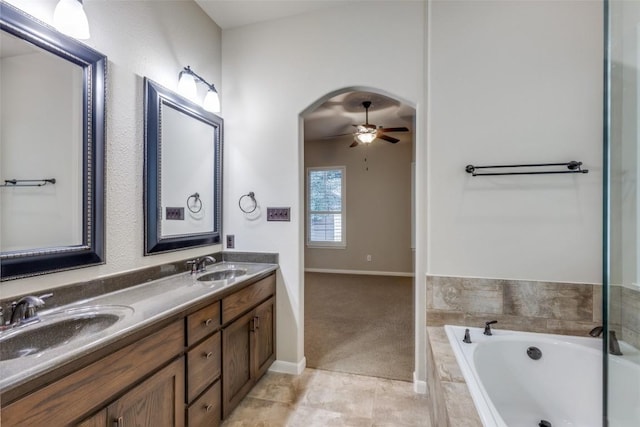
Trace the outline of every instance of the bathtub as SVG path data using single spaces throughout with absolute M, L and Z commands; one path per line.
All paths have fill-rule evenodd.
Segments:
M 537 427 L 541 425 L 550 425 L 554 427 L 602 427 L 602 339 L 588 338 L 523 332 L 493 329 L 493 336 L 485 336 L 482 328 L 469 328 L 472 344 L 463 343 L 465 327 L 446 325 L 445 330 L 484 427 Z M 624 342 L 619 342 L 624 356 L 609 356 L 609 375 L 611 383 L 617 385 L 610 388 L 609 426 L 614 427 L 638 426 L 640 418 L 640 352 Z

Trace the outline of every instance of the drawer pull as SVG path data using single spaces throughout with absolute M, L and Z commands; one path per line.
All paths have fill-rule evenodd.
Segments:
M 114 427 L 124 427 L 124 422 L 123 417 L 119 417 L 113 421 Z
M 204 355 L 206 359 L 209 359 L 213 357 L 213 352 L 207 352 L 209 353 L 205 353 Z
M 208 319 L 204 322 L 204 326 L 209 326 L 213 323 L 213 319 L 210 318 Z
M 212 410 L 214 406 L 211 404 L 208 405 L 204 408 L 207 413 L 211 411 Z

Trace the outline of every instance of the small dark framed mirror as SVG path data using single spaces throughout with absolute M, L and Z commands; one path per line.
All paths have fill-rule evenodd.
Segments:
M 198 105 L 150 80 L 145 77 L 145 255 L 221 243 L 223 119 L 205 110 Z
M 0 171 L 0 277 L 3 281 L 104 263 L 104 181 L 106 56 L 69 37 L 5 2 L 0 2 L 0 83 L 2 90 L 1 104 Z

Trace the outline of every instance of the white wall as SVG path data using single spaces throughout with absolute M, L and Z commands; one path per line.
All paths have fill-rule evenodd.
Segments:
M 420 1 L 394 1 L 348 4 L 340 8 L 321 10 L 310 14 L 227 30 L 223 34 L 223 114 L 225 121 L 224 216 L 225 232 L 236 235 L 236 250 L 279 251 L 281 274 L 278 283 L 277 356 L 280 361 L 298 363 L 303 360 L 303 270 L 302 255 L 304 250 L 303 209 L 303 141 L 300 115 L 313 104 L 326 98 L 331 92 L 348 87 L 365 87 L 381 90 L 414 106 L 420 115 L 422 98 L 424 33 L 424 4 Z M 253 220 L 244 216 L 237 207 L 238 197 L 253 190 L 262 209 L 268 206 L 291 206 L 292 222 L 266 222 L 264 216 Z
M 91 39 L 85 43 L 108 56 L 107 93 L 106 167 L 106 264 L 93 267 L 1 283 L 2 298 L 91 279 L 210 253 L 220 249 L 219 245 L 147 257 L 143 257 L 143 113 L 143 76 L 148 77 L 166 87 L 175 90 L 179 70 L 187 65 L 221 89 L 221 29 L 191 0 L 169 1 L 108 1 L 88 0 L 84 2 L 91 27 Z M 8 0 L 13 4 L 47 23 L 51 23 L 56 0 Z
M 429 184 L 428 270 L 430 274 L 530 280 L 601 283 L 602 82 L 603 54 L 602 3 L 594 1 L 536 1 L 433 1 L 430 10 L 428 154 Z M 532 176 L 472 177 L 464 171 L 465 165 L 559 162 L 581 160 L 590 174 Z

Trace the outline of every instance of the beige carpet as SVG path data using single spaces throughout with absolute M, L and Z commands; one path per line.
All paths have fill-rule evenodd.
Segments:
M 412 277 L 398 277 L 305 273 L 305 354 L 308 367 L 319 369 L 400 380 L 411 381 L 414 363 L 413 290 Z

